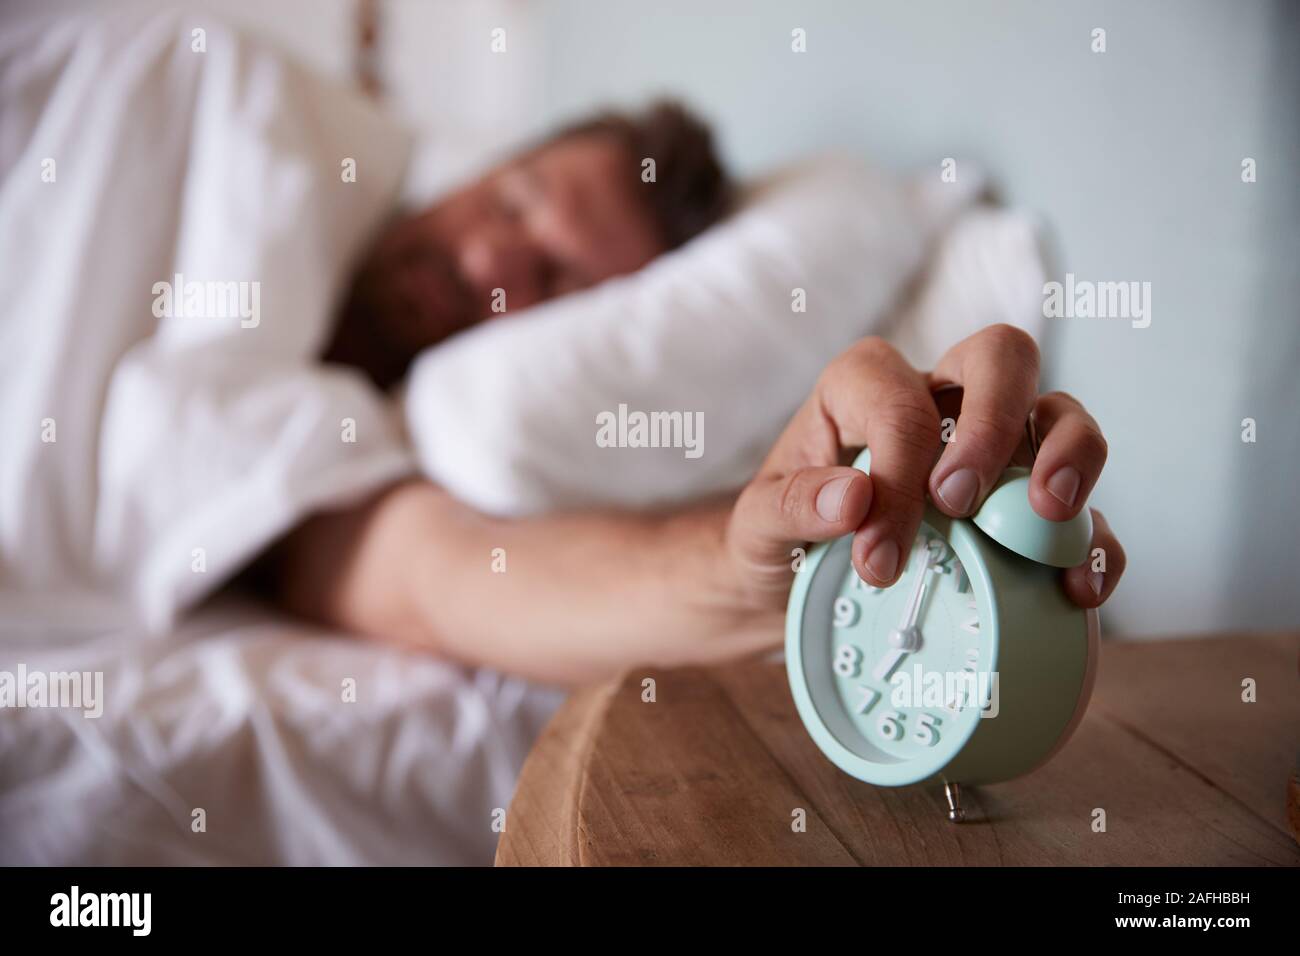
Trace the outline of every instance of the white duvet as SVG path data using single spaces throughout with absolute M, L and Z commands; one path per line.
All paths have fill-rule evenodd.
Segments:
M 0 538 L 5 592 L 39 593 L 51 588 L 128 594 L 143 623 L 158 632 L 313 506 L 363 493 L 413 467 L 386 402 L 354 374 L 315 363 L 346 266 L 389 210 L 403 167 L 406 138 L 375 111 L 229 32 L 210 28 L 198 53 L 186 18 L 122 16 L 42 24 L 29 30 L 7 30 L 0 47 L 5 120 L 0 197 L 0 397 Z M 357 183 L 341 182 L 341 162 L 357 162 Z M 355 442 L 344 442 L 345 422 L 355 422 Z M 244 295 L 207 300 L 233 287 Z
M 8 674 L 12 698 L 0 712 L 0 863 L 489 863 L 497 836 L 490 811 L 507 804 L 519 765 L 556 696 L 521 684 L 334 637 L 246 608 L 209 607 L 181 616 L 308 511 L 360 495 L 413 470 L 390 404 L 357 375 L 317 364 L 340 280 L 398 193 L 406 135 L 350 94 L 209 23 L 200 52 L 185 16 L 125 16 L 58 21 L 0 31 L 0 637 L 0 695 Z M 102 673 L 103 714 L 87 718 L 80 708 L 14 707 L 14 676 L 67 671 Z M 345 161 L 355 161 L 356 182 L 341 176 Z
M 5 710 L 0 718 L 0 864 L 395 864 L 490 864 L 519 767 L 560 696 L 486 671 L 468 672 L 415 655 L 321 632 L 232 599 L 222 599 L 184 620 L 164 641 L 150 640 L 131 629 L 89 625 L 73 646 L 0 644 L 0 671 L 103 672 L 106 705 L 102 716 L 89 720 L 78 707 Z

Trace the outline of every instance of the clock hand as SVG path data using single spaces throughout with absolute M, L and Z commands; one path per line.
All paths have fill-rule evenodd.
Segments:
M 902 631 L 912 626 L 914 622 L 913 617 L 915 608 L 919 607 L 920 601 L 928 576 L 923 565 L 916 577 L 910 597 L 905 609 L 902 620 L 897 630 Z M 927 545 L 921 542 L 914 563 L 929 562 L 929 550 Z
M 887 681 L 893 672 L 909 653 L 909 649 L 891 647 L 880 660 L 871 674 L 878 681 Z
M 918 623 L 921 609 L 924 604 L 924 599 L 932 578 L 930 571 L 934 564 L 933 560 L 929 559 L 920 573 L 922 583 L 916 595 L 916 599 L 910 608 L 908 619 L 903 630 L 917 630 L 919 635 Z M 927 556 L 929 552 L 927 547 Z
M 928 568 L 921 573 L 925 582 L 918 593 L 920 599 L 916 601 L 910 614 L 908 625 L 890 633 L 888 640 L 890 648 L 873 671 L 873 675 L 877 680 L 885 681 L 910 652 L 920 649 L 921 633 L 915 622 L 927 590 L 930 577 Z
M 887 681 L 892 673 L 910 652 L 919 649 L 921 634 L 916 625 L 931 576 L 929 572 L 934 563 L 933 556 L 927 544 L 922 542 L 916 561 L 920 565 L 909 601 L 899 628 L 889 634 L 888 641 L 891 646 L 873 671 L 873 677 L 881 681 Z

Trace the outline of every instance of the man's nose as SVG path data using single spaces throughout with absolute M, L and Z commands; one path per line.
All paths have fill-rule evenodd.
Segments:
M 463 275 L 482 299 L 491 299 L 498 288 L 504 290 L 508 298 L 507 306 L 529 305 L 536 297 L 536 255 L 529 245 L 518 237 L 501 232 L 479 234 L 471 237 L 462 245 L 459 264 Z

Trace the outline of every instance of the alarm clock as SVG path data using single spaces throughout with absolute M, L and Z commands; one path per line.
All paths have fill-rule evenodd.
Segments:
M 1091 512 L 1085 507 L 1075 519 L 1054 523 L 1034 513 L 1028 498 L 1030 468 L 1009 467 L 973 517 L 953 520 L 929 505 L 902 574 L 892 587 L 876 588 L 859 577 L 850 562 L 851 535 L 812 548 L 794 582 L 788 604 L 785 647 L 788 676 L 799 715 L 816 745 L 839 769 L 869 784 L 889 787 L 942 781 L 951 821 L 962 821 L 961 786 L 1001 782 L 1026 774 L 1046 762 L 1064 745 L 1080 722 L 1091 695 L 1100 650 L 1097 611 L 1079 608 L 1068 599 L 1059 581 L 1059 571 L 1087 560 L 1092 536 Z M 869 473 L 870 449 L 861 452 L 853 466 Z M 1030 424 L 1031 455 L 1037 450 Z

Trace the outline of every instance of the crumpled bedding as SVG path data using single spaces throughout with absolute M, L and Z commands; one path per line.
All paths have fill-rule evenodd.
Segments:
M 411 471 L 413 465 L 390 404 L 356 372 L 318 363 L 346 268 L 391 208 L 405 163 L 406 134 L 367 104 L 231 31 L 210 26 L 197 53 L 186 16 L 135 14 L 67 18 L 6 30 L 0 41 L 0 94 L 4 101 L 6 145 L 0 197 L 0 333 L 0 547 L 5 592 L 88 591 L 126 595 L 145 626 L 159 632 L 309 511 L 358 496 Z M 356 159 L 358 181 L 342 182 L 342 159 Z
M 0 678 L 63 669 L 103 673 L 103 715 L 67 708 L 0 709 L 0 863 L 490 863 L 496 838 L 489 811 L 505 805 L 528 744 L 556 700 L 554 692 L 305 628 L 253 607 L 188 612 L 304 514 L 358 497 L 415 469 L 391 403 L 354 372 L 317 363 L 343 275 L 395 202 L 405 162 L 407 134 L 360 99 L 207 18 L 201 52 L 186 16 L 130 13 L 61 18 L 0 30 L 0 529 Z M 189 302 L 191 280 L 232 286 L 240 296 Z M 355 680 L 355 703 L 342 698 L 344 679 Z M 356 182 L 341 176 L 344 160 L 355 160 Z M 203 809 L 207 831 L 194 831 L 194 810 Z
M 486 671 L 468 671 L 421 655 L 323 632 L 233 598 L 221 598 L 188 617 L 165 640 L 91 621 L 0 643 L 0 671 L 103 672 L 103 714 L 89 719 L 77 708 L 29 708 L 0 711 L 0 864 L 411 865 L 490 864 L 516 778 L 529 747 L 563 695 Z

